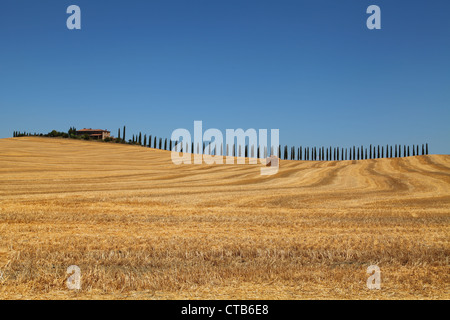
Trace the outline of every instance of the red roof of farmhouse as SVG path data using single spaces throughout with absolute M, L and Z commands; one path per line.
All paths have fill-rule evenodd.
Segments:
M 97 131 L 104 132 L 108 132 L 107 130 L 99 129 L 94 129 L 88 128 L 90 129 L 83 128 L 85 129 L 77 130 L 77 132 L 80 132 Z

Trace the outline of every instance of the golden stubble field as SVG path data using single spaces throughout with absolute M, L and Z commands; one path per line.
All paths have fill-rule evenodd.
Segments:
M 260 165 L 173 165 L 169 152 L 134 146 L 60 139 L 25 137 L 0 140 L 0 298 L 5 299 L 345 299 L 449 299 L 450 213 L 450 155 L 419 156 L 406 158 L 353 161 L 282 161 L 279 173 L 273 176 L 260 176 Z M 81 268 L 81 291 L 69 290 L 66 285 L 67 269 L 71 264 Z M 378 265 L 381 271 L 381 290 L 369 290 L 366 286 L 368 265 Z

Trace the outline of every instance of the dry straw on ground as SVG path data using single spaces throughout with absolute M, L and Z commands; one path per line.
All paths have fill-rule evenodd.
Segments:
M 437 155 L 403 158 L 337 162 L 283 161 L 279 173 L 274 176 L 260 176 L 261 165 L 172 165 L 169 152 L 134 146 L 58 139 L 24 137 L 0 140 L 0 291 L 0 299 L 37 298 L 200 299 L 349 299 L 449 299 L 450 211 L 450 156 Z M 82 272 L 80 292 L 71 291 L 66 288 L 67 268 L 77 264 Z M 381 268 L 381 290 L 368 290 L 366 268 L 374 263 Z

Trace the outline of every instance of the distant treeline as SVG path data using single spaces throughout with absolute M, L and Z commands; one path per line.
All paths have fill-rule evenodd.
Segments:
M 277 150 L 271 149 L 269 153 L 266 146 L 263 151 L 259 147 L 249 145 L 241 146 L 232 145 L 231 147 L 227 144 L 225 150 L 221 144 L 219 151 L 207 147 L 205 143 L 202 144 L 203 154 L 217 155 L 220 153 L 225 156 L 251 157 L 264 158 L 270 155 L 278 154 L 280 159 L 289 160 L 337 161 L 342 160 L 358 160 L 382 158 L 390 158 L 405 157 L 421 155 L 429 155 L 429 150 L 428 143 L 413 145 L 385 145 L 354 146 L 349 148 L 337 147 L 293 147 L 283 146 L 279 145 Z M 117 138 L 108 137 L 103 140 L 105 142 L 123 143 L 164 150 L 173 150 L 173 141 L 169 139 L 140 133 L 137 135 L 132 134 L 132 138 L 126 141 L 126 126 L 124 126 L 122 133 L 119 127 Z M 67 132 L 59 132 L 54 130 L 46 134 L 31 133 L 16 131 L 13 132 L 13 137 L 30 136 L 59 137 L 66 138 L 90 140 L 89 134 L 77 135 L 75 127 L 71 127 Z M 190 146 L 184 145 L 180 148 L 180 152 L 196 153 L 200 153 L 200 147 L 198 144 L 194 150 L 194 142 Z

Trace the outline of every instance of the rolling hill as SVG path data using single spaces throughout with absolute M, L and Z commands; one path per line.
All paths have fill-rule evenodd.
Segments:
M 260 165 L 173 165 L 169 152 L 136 146 L 62 139 L 23 137 L 0 140 L 0 299 L 35 298 L 200 299 L 450 299 L 450 155 L 435 155 L 354 161 L 281 161 L 280 171 L 274 176 L 260 176 Z M 66 288 L 67 269 L 72 264 L 81 268 L 81 290 L 77 292 Z M 381 271 L 381 290 L 369 290 L 366 285 L 369 265 L 378 265 Z

